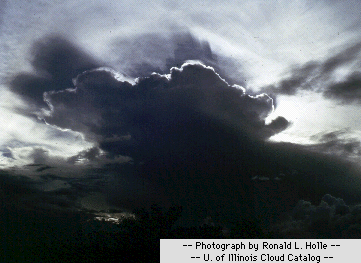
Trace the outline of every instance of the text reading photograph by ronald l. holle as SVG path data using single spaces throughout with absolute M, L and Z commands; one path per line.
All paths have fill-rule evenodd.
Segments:
M 300 262 L 331 263 L 344 261 L 349 262 L 358 262 L 357 255 L 360 242 L 358 239 L 321 239 L 292 239 L 160 239 L 160 262 L 208 262 L 212 261 L 219 262 L 291 262 L 289 263 Z

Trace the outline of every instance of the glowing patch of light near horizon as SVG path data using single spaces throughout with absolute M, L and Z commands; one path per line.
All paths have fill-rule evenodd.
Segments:
M 309 134 L 313 133 L 311 131 L 308 133 L 303 133 L 303 137 L 301 133 L 294 133 L 282 132 L 275 135 L 270 138 L 269 137 L 269 141 L 274 142 L 288 142 L 297 144 L 308 145 L 314 144 L 315 142 L 309 139 Z
M 96 213 L 97 216 L 93 218 L 96 220 L 101 221 L 105 221 L 110 222 L 116 224 L 120 224 L 123 220 L 128 219 L 134 219 L 135 221 L 136 217 L 135 214 L 134 214 L 127 212 L 123 212 L 119 213 Z

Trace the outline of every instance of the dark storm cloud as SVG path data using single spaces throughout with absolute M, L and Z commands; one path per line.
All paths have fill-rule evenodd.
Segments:
M 198 64 L 184 64 L 181 69 L 173 68 L 169 76 L 153 74 L 149 77 L 141 79 L 134 85 L 124 81 L 118 81 L 111 71 L 104 69 L 88 71 L 78 76 L 75 89 L 47 93 L 45 97 L 53 111 L 51 117 L 45 118 L 47 122 L 61 127 L 89 133 L 94 137 L 101 136 L 99 141 L 102 148 L 115 154 L 126 154 L 132 156 L 139 154 L 140 145 L 147 145 L 147 150 L 156 153 L 162 141 L 172 140 L 173 134 L 191 139 L 190 134 L 202 133 L 207 137 L 201 126 L 208 127 L 205 120 L 218 126 L 224 125 L 241 131 L 251 138 L 267 138 L 284 129 L 288 126 L 288 122 L 283 118 L 279 118 L 267 126 L 264 120 L 272 109 L 272 99 L 265 94 L 254 97 L 245 94 L 242 89 L 230 86 L 211 68 Z M 126 152 L 127 149 L 133 148 L 132 152 Z M 148 144 L 151 139 L 154 145 Z M 183 134 L 178 134 L 181 128 Z
M 71 56 L 59 52 L 70 59 L 62 67 L 53 63 L 56 59 L 42 58 L 34 65 L 37 72 L 53 83 L 42 95 L 51 112 L 41 116 L 48 124 L 81 132 L 88 139 L 96 143 L 96 147 L 82 152 L 67 161 L 74 164 L 81 159 L 98 159 L 100 154 L 99 148 L 115 160 L 119 155 L 128 156 L 135 161 L 126 164 L 114 163 L 92 171 L 98 178 L 112 172 L 112 179 L 104 185 L 95 183 L 91 175 L 83 183 L 92 186 L 91 191 L 102 188 L 109 201 L 121 207 L 132 208 L 157 202 L 163 205 L 175 204 L 184 206 L 185 222 L 202 220 L 208 216 L 218 216 L 223 223 L 254 215 L 253 182 L 251 178 L 256 176 L 274 178 L 282 172 L 288 174 L 286 186 L 298 191 L 287 191 L 287 200 L 297 200 L 313 195 L 318 198 L 326 193 L 341 194 L 351 199 L 360 196 L 358 181 L 351 166 L 339 160 L 309 151 L 302 147 L 289 144 L 270 144 L 264 140 L 286 128 L 290 123 L 281 116 L 266 126 L 265 119 L 272 110 L 273 100 L 267 95 L 249 96 L 241 86 L 230 85 L 218 75 L 214 69 L 199 63 L 187 63 L 178 68 L 173 68 L 169 75 L 152 74 L 133 82 L 107 67 L 83 71 L 72 81 L 74 74 L 92 64 L 74 61 L 75 65 L 71 65 L 72 58 L 78 58 L 82 61 L 94 61 L 77 54 L 78 48 L 68 48 Z M 48 155 L 40 150 L 33 151 L 33 159 L 42 161 Z M 58 50 L 65 50 L 50 41 L 51 46 Z M 55 54 L 49 46 L 48 54 Z M 298 170 L 298 176 L 289 171 Z M 23 86 L 28 87 L 25 77 Z M 70 46 L 65 40 L 65 48 Z M 350 179 L 355 182 L 350 186 Z
M 17 75 L 11 82 L 11 90 L 21 95 L 24 99 L 29 99 L 38 105 L 44 104 L 43 96 L 43 92 L 50 90 L 48 89 L 56 88 L 52 82 L 49 78 L 41 77 L 34 75 L 26 73 L 22 73 Z
M 113 185 L 123 185 L 115 179 L 108 193 L 109 201 L 119 206 L 130 207 L 147 204 L 147 200 L 153 200 L 164 205 L 171 203 L 182 204 L 185 208 L 184 213 L 192 219 L 182 219 L 187 222 L 210 215 L 215 216 L 214 211 L 218 211 L 226 221 L 241 218 L 245 213 L 254 214 L 253 185 L 258 183 L 250 180 L 253 176 L 275 178 L 282 172 L 287 174 L 285 183 L 280 182 L 276 189 L 287 194 L 287 205 L 301 198 L 319 198 L 326 193 L 339 194 L 351 201 L 360 196 L 359 190 L 360 182 L 357 180 L 351 165 L 336 158 L 324 156 L 307 148 L 289 144 L 272 144 L 264 142 L 266 138 L 285 129 L 290 123 L 281 116 L 266 126 L 264 119 L 272 108 L 272 100 L 265 94 L 254 97 L 247 95 L 242 88 L 228 85 L 213 69 L 200 64 L 184 64 L 181 69 L 173 68 L 170 75 L 153 74 L 149 77 L 139 79 L 134 85 L 118 79 L 114 72 L 105 69 L 91 70 L 79 75 L 75 82 L 76 89 L 48 93 L 47 97 L 53 110 L 52 116 L 45 118 L 48 123 L 84 132 L 88 136 L 96 139 L 100 147 L 112 156 L 125 155 L 132 157 L 135 163 L 130 172 L 137 179 L 153 187 L 143 191 L 145 196 L 134 198 L 120 190 L 115 190 Z M 298 171 L 297 175 L 289 171 Z M 350 180 L 355 183 L 349 185 Z
M 257 154 L 255 149 L 260 142 L 287 127 L 288 123 L 285 119 L 279 118 L 269 125 L 265 125 L 265 119 L 272 110 L 272 99 L 265 94 L 253 97 L 246 94 L 243 88 L 230 85 L 217 74 L 213 68 L 197 63 L 185 64 L 180 68 L 173 68 L 169 75 L 153 74 L 147 77 L 141 78 L 132 84 L 119 74 L 107 68 L 89 69 L 98 66 L 94 59 L 90 58 L 79 48 L 59 37 L 44 38 L 34 45 L 34 58 L 32 64 L 36 74 L 18 74 L 11 83 L 12 90 L 39 105 L 43 98 L 50 108 L 50 115 L 40 116 L 50 125 L 82 132 L 88 139 L 94 142 L 111 157 L 115 158 L 120 155 L 130 156 L 137 163 L 144 163 L 139 167 L 134 167 L 134 173 L 138 173 L 138 177 L 156 186 L 152 196 L 166 196 L 159 202 L 178 203 L 185 204 L 188 215 L 204 216 L 216 206 L 222 207 L 220 200 L 230 200 L 223 209 L 227 215 L 236 208 L 235 217 L 243 215 L 242 211 L 253 211 L 250 207 L 252 198 L 249 175 L 240 175 L 241 166 L 254 173 L 257 169 Z M 210 49 L 209 44 L 198 42 L 190 34 L 182 40 L 185 45 L 179 44 L 174 53 L 175 57 L 167 62 L 169 66 L 188 59 L 199 59 L 198 52 L 194 52 L 193 47 L 203 50 L 201 57 L 215 58 Z M 84 152 L 67 161 L 75 163 L 80 159 L 93 159 L 100 155 L 98 149 L 94 148 Z M 35 162 L 45 162 L 49 154 L 40 148 L 34 150 L 31 156 Z M 186 56 L 182 53 L 187 51 L 195 56 Z M 113 201 L 120 198 L 115 195 Z
M 22 73 L 18 74 L 11 80 L 10 85 L 11 90 L 33 103 L 39 105 L 43 103 L 43 94 L 45 91 L 60 90 L 72 87 L 72 79 L 85 70 L 100 66 L 98 62 L 69 41 L 59 36 L 50 36 L 40 40 L 33 45 L 31 63 L 35 72 L 36 73 Z
M 359 99 L 360 95 L 359 96 L 360 72 L 355 72 L 350 75 L 343 81 L 335 81 L 334 75 L 338 69 L 342 69 L 342 67 L 347 66 L 358 61 L 359 55 L 361 48 L 361 43 L 358 43 L 350 47 L 323 61 L 311 61 L 303 65 L 294 66 L 289 73 L 289 76 L 280 81 L 278 84 L 269 86 L 264 88 L 267 91 L 277 94 L 295 95 L 299 90 L 310 90 L 322 92 L 326 98 L 338 99 L 347 102 L 351 102 Z
M 285 117 L 279 116 L 268 125 L 269 128 L 276 133 L 280 132 L 287 128 L 290 124 L 291 123 L 284 118 Z
M 243 77 L 238 72 L 232 73 L 236 67 L 240 67 L 231 58 L 218 57 L 212 51 L 210 45 L 207 41 L 200 41 L 191 34 L 187 32 L 181 32 L 166 36 L 155 34 L 145 34 L 129 39 L 119 39 L 113 42 L 111 63 L 122 72 L 133 77 L 146 77 L 155 72 L 162 74 L 169 73 L 170 67 L 179 67 L 188 60 L 198 60 L 212 67 L 226 79 L 233 82 L 243 83 Z M 38 40 L 33 46 L 31 52 L 31 64 L 35 72 L 33 73 L 20 73 L 16 75 L 11 79 L 10 84 L 11 89 L 24 98 L 37 105 L 43 104 L 43 94 L 47 91 L 61 90 L 73 87 L 72 79 L 85 70 L 96 68 L 101 66 L 100 62 L 93 58 L 79 47 L 62 37 L 57 35 L 52 35 Z
M 228 85 L 212 68 L 199 64 L 185 64 L 180 68 L 173 68 L 170 75 L 153 74 L 149 77 L 140 79 L 133 85 L 125 81 L 119 81 L 112 71 L 104 69 L 92 70 L 79 75 L 75 82 L 76 89 L 47 93 L 46 97 L 52 109 L 52 115 L 45 118 L 48 123 L 80 131 L 97 140 L 100 147 L 112 156 L 125 155 L 132 157 L 135 161 L 144 163 L 140 168 L 141 174 L 157 186 L 158 195 L 167 197 L 168 202 L 186 204 L 186 214 L 191 215 L 196 211 L 187 211 L 188 207 L 204 207 L 204 211 L 199 216 L 206 216 L 214 203 L 220 203 L 213 198 L 221 195 L 230 202 L 224 209 L 229 212 L 237 206 L 235 216 L 241 216 L 238 212 L 253 209 L 244 207 L 251 203 L 244 201 L 251 199 L 249 176 L 239 176 L 240 166 L 248 166 L 248 170 L 255 170 L 257 166 L 254 162 L 253 143 L 257 143 L 286 128 L 289 122 L 281 118 L 266 126 L 264 119 L 272 110 L 272 99 L 264 94 L 254 98 L 246 94 L 243 89 Z M 212 179 L 215 183 L 204 188 L 204 183 Z M 207 190 L 212 191 L 213 197 L 208 196 Z M 120 190 L 117 198 L 122 195 Z M 144 204 L 144 199 L 138 201 Z

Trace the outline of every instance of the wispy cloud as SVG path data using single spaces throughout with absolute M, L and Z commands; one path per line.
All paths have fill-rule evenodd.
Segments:
M 359 69 L 357 64 L 360 60 L 361 43 L 358 43 L 341 51 L 323 61 L 311 61 L 303 65 L 293 67 L 285 78 L 276 84 L 265 87 L 264 89 L 276 94 L 296 95 L 298 91 L 306 90 L 319 92 L 323 93 L 325 97 L 338 99 L 350 102 L 358 100 L 358 93 Z

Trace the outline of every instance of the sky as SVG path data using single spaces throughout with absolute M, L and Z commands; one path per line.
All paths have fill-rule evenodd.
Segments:
M 311 173 L 324 181 L 315 183 L 314 188 L 319 189 L 318 202 L 325 193 L 353 202 L 361 195 L 358 186 L 361 179 L 359 171 L 361 128 L 359 120 L 361 116 L 360 27 L 360 1 L 253 1 L 152 1 L 4 1 L 0 1 L 0 135 L 0 169 L 31 181 L 31 186 L 48 192 L 63 189 L 80 189 L 78 206 L 90 199 L 88 193 L 101 192 L 111 205 L 130 208 L 155 201 L 165 205 L 178 202 L 189 208 L 188 215 L 197 214 L 203 205 L 206 212 L 198 217 L 206 216 L 218 195 L 232 201 L 224 209 L 224 215 L 233 211 L 253 211 L 249 204 L 257 201 L 257 208 L 263 199 L 251 197 L 250 188 L 254 178 L 279 178 L 280 174 L 290 174 L 291 182 L 296 171 L 307 182 L 304 175 Z M 291 201 L 280 201 L 273 210 L 294 205 Z M 309 194 L 303 192 L 291 200 L 311 198 Z M 214 180 L 219 186 L 209 186 L 208 180 Z M 270 190 L 269 196 L 275 198 L 277 190 Z M 227 174 L 227 179 L 216 175 Z M 232 191 L 241 193 L 234 197 Z M 224 205 L 218 200 L 216 206 Z

